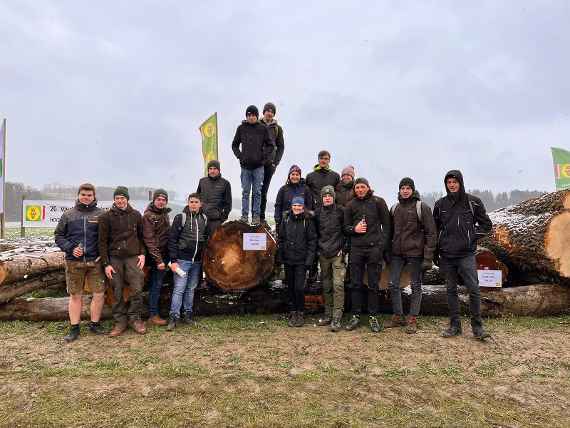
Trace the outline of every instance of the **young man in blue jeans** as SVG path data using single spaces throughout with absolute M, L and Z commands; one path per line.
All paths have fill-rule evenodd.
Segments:
M 194 292 L 200 280 L 202 254 L 208 238 L 207 225 L 207 216 L 203 213 L 200 195 L 193 192 L 188 198 L 188 205 L 184 208 L 183 213 L 176 215 L 170 228 L 169 243 L 169 251 L 171 262 L 170 268 L 173 272 L 174 285 L 167 329 L 169 331 L 174 330 L 178 321 L 181 317 L 181 308 L 184 308 L 184 322 L 191 323 Z

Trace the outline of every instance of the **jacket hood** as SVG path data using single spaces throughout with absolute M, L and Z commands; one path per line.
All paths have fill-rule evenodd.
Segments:
M 314 171 L 321 172 L 325 172 L 330 171 L 330 167 L 328 167 L 324 168 L 320 166 L 321 165 L 317 163 L 313 168 Z
M 410 197 L 410 198 L 405 199 L 401 197 L 399 193 L 398 194 L 398 201 L 401 203 L 407 203 L 413 201 L 419 201 L 421 200 L 420 193 L 416 190 L 415 189 Z
M 186 215 L 191 216 L 189 215 L 193 215 L 196 213 L 191 213 L 190 209 L 187 204 L 183 209 L 183 211 Z M 201 207 L 199 211 L 197 214 L 201 214 L 203 213 L 203 209 Z
M 113 203 L 111 210 L 112 211 L 113 211 L 120 214 L 126 213 L 130 213 L 134 211 L 134 210 L 130 204 L 127 204 L 127 207 L 123 210 L 119 208 Z
M 351 181 L 347 183 L 340 182 L 340 186 L 341 186 L 347 189 L 353 189 L 354 185 L 354 180 Z
M 89 204 L 84 204 L 77 200 L 76 201 L 75 207 L 80 210 L 88 210 L 93 208 L 97 206 L 97 199 L 95 199 Z
M 265 118 L 263 117 L 259 120 L 262 122 L 266 125 L 268 126 L 277 125 L 277 120 L 273 119 L 269 122 L 266 122 Z
M 145 211 L 150 211 L 154 213 L 159 214 L 167 213 L 171 212 L 171 208 L 167 207 L 159 209 L 154 204 L 154 202 L 150 202 Z
M 255 126 L 260 123 L 259 120 L 253 124 L 251 124 L 246 120 L 242 120 L 242 125 Z
M 464 183 L 463 176 L 460 170 L 451 170 L 446 173 L 444 180 L 444 184 L 447 195 L 453 199 L 462 199 L 466 193 Z M 458 180 L 460 184 L 460 188 L 458 198 L 452 193 L 448 190 L 446 182 L 448 178 L 454 178 Z

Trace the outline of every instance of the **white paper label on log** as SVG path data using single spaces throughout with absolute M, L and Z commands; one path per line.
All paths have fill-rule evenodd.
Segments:
M 267 248 L 267 235 L 264 233 L 243 233 L 243 250 L 265 251 Z
M 482 287 L 502 287 L 502 270 L 478 270 L 478 275 L 479 285 Z

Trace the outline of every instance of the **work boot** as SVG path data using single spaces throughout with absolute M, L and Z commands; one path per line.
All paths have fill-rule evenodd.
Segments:
M 333 319 L 329 316 L 331 315 L 324 315 L 323 317 L 318 320 L 317 325 L 320 326 L 327 326 L 331 324 L 332 320 Z
M 182 324 L 189 325 L 193 325 L 194 323 L 194 321 L 192 317 L 192 313 L 187 312 L 181 317 L 180 321 Z
M 249 223 L 249 219 L 247 215 L 242 215 L 239 220 L 239 221 L 247 224 Z
M 372 332 L 377 333 L 383 330 L 383 327 L 376 316 L 369 316 L 369 325 Z
M 163 319 L 158 315 L 153 315 L 155 316 L 151 316 L 148 321 L 153 325 L 160 326 L 165 326 L 167 325 L 167 321 Z
M 302 312 L 297 312 L 297 316 L 296 320 L 295 327 L 303 327 L 304 325 L 304 313 Z
M 101 323 L 97 322 L 91 321 L 88 326 L 89 331 L 97 335 L 102 335 L 106 334 L 106 332 L 100 324 Z
M 333 332 L 337 332 L 341 330 L 342 328 L 341 319 L 342 318 L 338 316 L 334 316 L 330 325 L 330 330 Z
M 360 316 L 358 315 L 353 315 L 345 327 L 346 331 L 350 331 L 354 330 L 360 326 Z
M 123 322 L 119 323 L 116 323 L 113 328 L 109 335 L 111 337 L 116 337 L 121 335 L 126 331 L 127 327 L 127 323 Z
M 384 324 L 384 328 L 393 328 L 406 326 L 406 321 L 403 315 L 393 314 L 391 318 L 387 321 Z
M 146 333 L 146 327 L 145 323 L 141 320 L 136 320 L 132 322 L 131 326 L 136 333 L 141 334 L 141 335 Z
M 486 339 L 491 337 L 491 335 L 485 331 L 482 325 L 477 325 L 479 326 L 473 326 L 472 329 L 473 335 L 475 339 L 482 340 L 482 341 Z
M 405 330 L 405 332 L 409 334 L 413 334 L 417 332 L 417 321 L 415 316 L 411 316 L 410 314 L 407 319 L 407 324 Z
M 68 343 L 72 342 L 78 339 L 80 334 L 80 328 L 79 324 L 75 324 L 77 325 L 71 325 L 71 327 L 67 335 L 65 337 L 64 335 L 64 340 L 67 344 Z
M 448 328 L 446 330 L 442 331 L 441 336 L 445 338 L 448 338 L 462 335 L 462 329 L 461 324 L 459 321 L 458 323 L 452 322 Z
M 261 221 L 259 215 L 253 215 L 252 218 L 252 224 L 253 226 L 257 226 L 261 224 Z
M 290 327 L 294 327 L 296 322 L 297 314 L 295 311 L 291 311 L 288 315 L 288 326 Z
M 166 329 L 167 331 L 171 331 L 175 330 L 177 322 L 176 318 L 175 318 L 171 316 L 169 319 L 168 324 Z

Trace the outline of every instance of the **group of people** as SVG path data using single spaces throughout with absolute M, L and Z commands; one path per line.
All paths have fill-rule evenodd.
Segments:
M 385 327 L 405 327 L 406 333 L 415 333 L 421 306 L 423 272 L 437 260 L 446 280 L 449 311 L 449 327 L 442 332 L 443 337 L 462 335 L 457 287 L 459 276 L 469 291 L 472 334 L 480 340 L 488 337 L 481 319 L 479 288 L 475 255 L 477 239 L 491 231 L 491 222 L 480 199 L 466 192 L 461 171 L 451 170 L 443 178 L 447 195 L 437 201 L 433 211 L 421 201 L 413 180 L 408 177 L 402 178 L 398 191 L 398 202 L 389 209 L 384 199 L 375 195 L 367 179 L 356 176 L 354 167 L 349 165 L 338 174 L 330 168 L 331 154 L 325 150 L 318 153 L 318 162 L 304 180 L 299 165 L 290 166 L 286 183 L 278 190 L 274 215 L 278 240 L 277 263 L 284 266 L 289 298 L 289 327 L 301 327 L 304 323 L 304 293 L 307 277 L 315 276 L 319 265 L 325 303 L 324 314 L 317 323 L 336 332 L 342 329 L 346 285 L 351 292 L 352 314 L 344 328 L 352 331 L 361 325 L 361 314 L 367 309 L 371 331 L 379 332 Z M 209 238 L 220 224 L 227 220 L 232 208 L 231 185 L 221 174 L 221 162 L 214 160 L 207 164 L 207 177 L 201 178 L 196 192 L 188 195 L 187 206 L 170 223 L 167 191 L 157 189 L 143 215 L 129 205 L 128 188 L 120 186 L 115 189 L 113 207 L 104 213 L 97 205 L 95 187 L 89 183 L 80 185 L 75 207 L 64 213 L 55 231 L 56 244 L 66 253 L 66 274 L 71 328 L 64 340 L 71 342 L 79 337 L 82 294 L 87 284 L 92 292 L 90 332 L 104 334 L 99 322 L 104 301 L 105 279 L 109 281 L 113 296 L 112 312 L 115 323 L 109 336 L 120 336 L 129 326 L 137 333 L 144 334 L 142 290 L 144 281 L 143 266 L 150 266 L 149 301 L 149 322 L 173 330 L 181 322 L 191 324 L 194 292 L 202 276 L 202 254 Z M 265 215 L 269 185 L 284 152 L 283 128 L 275 120 L 276 106 L 272 103 L 266 103 L 261 120 L 256 106 L 247 107 L 245 120 L 238 126 L 231 147 L 241 166 L 242 202 L 241 221 L 248 222 L 251 201 L 251 224 L 266 224 Z M 393 310 L 393 317 L 383 325 L 379 317 L 380 276 L 384 265 L 390 265 L 389 285 Z M 174 283 L 168 321 L 159 316 L 160 291 L 167 268 L 173 271 Z M 410 268 L 412 293 L 409 314 L 404 316 L 399 278 L 406 264 Z

